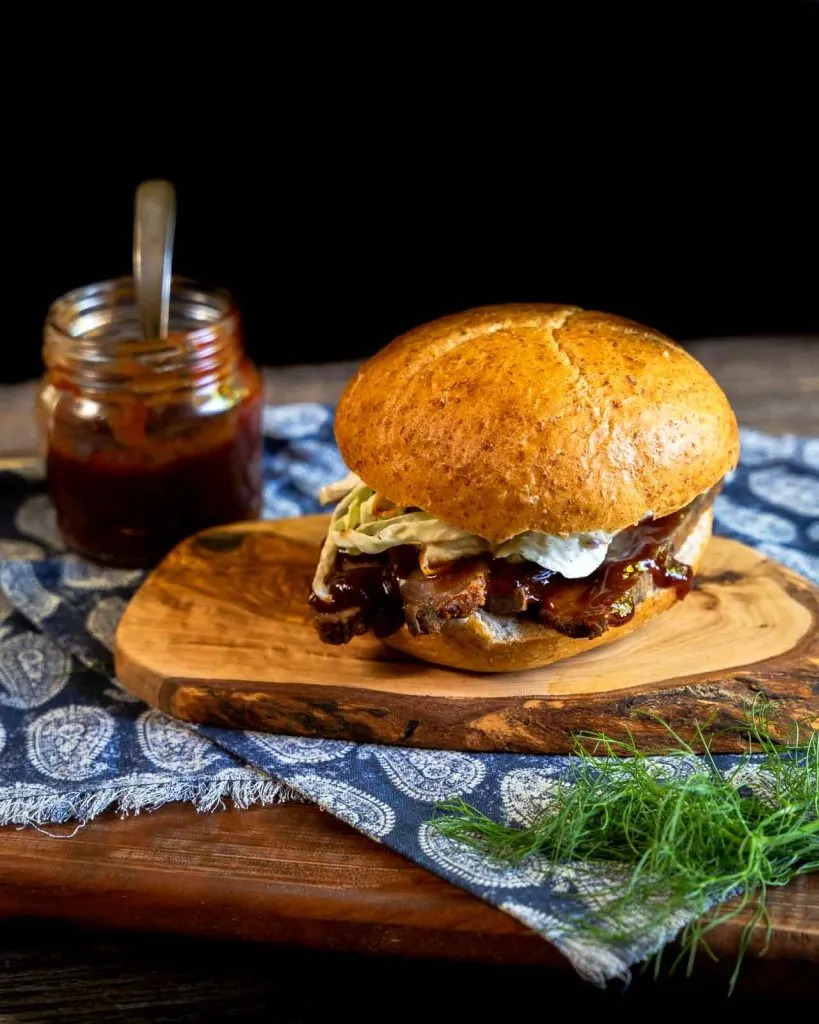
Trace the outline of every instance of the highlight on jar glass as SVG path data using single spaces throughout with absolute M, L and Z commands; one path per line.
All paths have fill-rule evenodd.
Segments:
M 259 374 L 245 354 L 239 311 L 227 291 L 205 288 L 184 279 L 174 279 L 167 298 L 167 337 L 145 338 L 134 279 L 124 278 L 78 288 L 54 302 L 46 319 L 44 341 L 45 376 L 39 394 L 39 417 L 45 445 L 48 480 L 62 537 L 70 548 L 97 562 L 122 567 L 150 567 L 181 540 L 202 528 L 259 516 L 262 504 L 262 388 Z

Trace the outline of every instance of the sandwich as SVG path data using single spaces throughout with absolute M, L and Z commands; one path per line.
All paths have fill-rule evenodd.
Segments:
M 350 475 L 322 492 L 322 500 L 336 503 L 308 599 L 321 641 L 341 645 L 368 631 L 400 651 L 437 664 L 484 672 L 514 671 L 541 666 L 616 640 L 665 612 L 687 595 L 711 534 L 713 501 L 725 476 L 737 464 L 739 445 L 736 418 L 722 390 L 699 362 L 661 333 L 614 315 L 554 304 L 515 304 L 477 308 L 411 329 L 371 358 L 348 383 L 337 408 L 334 432 Z

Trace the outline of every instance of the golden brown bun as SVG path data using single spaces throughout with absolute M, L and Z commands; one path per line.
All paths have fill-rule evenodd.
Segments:
M 401 336 L 367 362 L 349 383 L 336 410 L 336 436 L 346 464 L 370 486 L 402 506 L 414 506 L 496 543 L 527 530 L 551 533 L 599 530 L 614 532 L 640 521 L 651 511 L 657 518 L 676 511 L 722 478 L 738 461 L 738 433 L 735 417 L 721 388 L 696 360 L 660 333 L 613 315 L 546 303 L 478 308 L 426 324 Z
M 652 584 L 648 595 L 637 607 L 634 617 L 622 626 L 612 628 L 596 639 L 573 639 L 544 626 L 510 616 L 502 617 L 489 614 L 481 610 L 462 620 L 450 620 L 439 634 L 412 637 L 405 628 L 383 641 L 391 647 L 425 661 L 466 670 L 492 673 L 519 671 L 543 666 L 618 640 L 677 603 L 678 599 L 674 588 L 661 589 Z M 700 517 L 677 556 L 696 571 L 711 535 L 713 516 L 710 507 Z

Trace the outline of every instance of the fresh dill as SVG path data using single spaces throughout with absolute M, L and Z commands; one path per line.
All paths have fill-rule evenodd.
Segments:
M 673 746 L 668 754 L 686 758 L 682 771 L 669 773 L 654 758 L 640 753 L 633 742 L 615 741 L 601 734 L 580 737 L 576 745 L 577 767 L 570 780 L 563 782 L 526 827 L 517 828 L 497 823 L 459 798 L 441 804 L 432 823 L 440 832 L 502 860 L 517 864 L 536 853 L 556 865 L 581 862 L 624 866 L 623 876 L 595 904 L 596 923 L 572 917 L 579 934 L 599 942 L 617 943 L 656 933 L 673 913 L 692 918 L 681 935 L 681 951 L 671 968 L 683 962 L 689 975 L 700 949 L 715 959 L 707 938 L 712 929 L 743 914 L 749 915 L 741 933 L 737 961 L 730 984 L 733 991 L 753 931 L 759 924 L 766 929 L 765 952 L 772 932 L 765 898 L 770 887 L 787 885 L 794 877 L 819 869 L 819 732 L 795 733 L 786 743 L 774 743 L 769 726 L 771 708 L 761 701 L 748 714 L 749 750 L 725 773 L 717 767 L 701 729 L 696 736 L 706 753 L 698 754 L 665 723 Z M 718 906 L 737 896 L 726 908 Z

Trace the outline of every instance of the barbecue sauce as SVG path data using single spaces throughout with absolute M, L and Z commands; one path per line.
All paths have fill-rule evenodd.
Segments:
M 191 432 L 184 442 L 124 447 L 121 451 L 93 450 L 88 455 L 74 448 L 52 443 L 47 452 L 47 474 L 62 536 L 70 548 L 98 562 L 125 567 L 152 566 L 185 537 L 207 527 L 258 517 L 261 510 L 262 481 L 261 396 L 257 394 L 244 401 L 235 414 L 216 431 L 209 425 Z
M 323 601 L 311 590 L 308 602 L 318 614 L 317 623 L 323 641 L 333 644 L 345 644 L 355 635 L 360 635 L 370 630 L 379 638 L 390 636 L 401 628 L 405 621 L 404 609 L 400 591 L 400 581 L 419 569 L 418 550 L 411 546 L 405 545 L 391 549 L 383 555 L 354 558 L 342 553 L 337 556 L 336 571 L 328 586 L 332 601 Z M 321 613 L 327 613 L 333 617 L 322 619 Z

